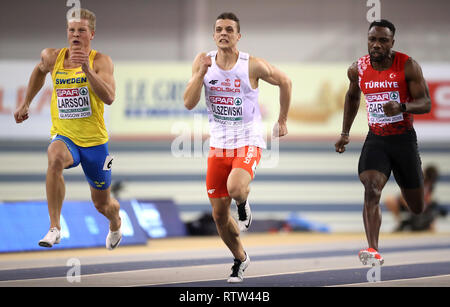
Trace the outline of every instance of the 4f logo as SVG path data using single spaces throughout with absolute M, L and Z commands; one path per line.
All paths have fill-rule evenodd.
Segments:
M 208 83 L 213 85 L 217 84 L 218 80 L 212 80 Z

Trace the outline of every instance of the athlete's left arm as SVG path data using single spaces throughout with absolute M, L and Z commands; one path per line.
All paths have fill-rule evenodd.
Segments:
M 419 64 L 413 59 L 409 58 L 405 64 L 405 78 L 407 82 L 410 94 L 413 100 L 406 104 L 406 112 L 417 114 L 422 114 L 430 112 L 431 108 L 431 100 L 428 87 L 426 82 L 423 76 L 421 68 Z
M 405 103 L 406 112 L 414 114 L 422 114 L 430 112 L 431 108 L 431 100 L 428 87 L 426 82 L 423 76 L 421 68 L 417 62 L 411 58 L 406 61 L 404 70 L 405 72 L 405 78 L 408 85 L 408 88 L 411 95 L 412 101 Z M 391 102 L 384 104 L 383 107 L 384 111 L 387 116 L 393 116 L 401 113 L 402 111 L 400 103 L 395 102 Z
M 97 53 L 94 59 L 93 64 L 93 69 L 90 68 L 89 65 L 85 66 L 85 65 L 82 66 L 91 87 L 95 93 L 105 104 L 110 105 L 112 104 L 115 98 L 115 82 L 113 72 L 114 74 L 114 66 L 112 61 L 110 57 L 104 54 Z
M 280 88 L 280 111 L 278 121 L 278 125 L 274 128 L 278 130 L 277 136 L 283 136 L 288 133 L 286 125 L 292 92 L 292 83 L 289 77 L 283 72 L 263 59 L 260 58 L 250 57 L 250 65 L 249 70 L 251 83 L 255 82 L 256 83 L 251 85 L 256 88 L 258 79 L 261 79 Z

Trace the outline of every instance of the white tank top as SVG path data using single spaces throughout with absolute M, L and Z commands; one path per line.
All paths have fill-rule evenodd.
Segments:
M 262 148 L 267 148 L 263 135 L 263 128 L 261 120 L 261 115 L 258 103 L 259 89 L 252 89 L 249 78 L 249 54 L 240 52 L 237 62 L 231 70 L 224 71 L 218 67 L 215 60 L 217 51 L 211 51 L 206 55 L 211 57 L 212 64 L 209 68 L 204 78 L 205 96 L 208 114 L 210 129 L 210 146 L 218 148 L 231 149 L 252 145 Z

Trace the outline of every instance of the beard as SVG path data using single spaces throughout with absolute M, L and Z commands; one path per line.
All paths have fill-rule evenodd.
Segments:
M 369 52 L 371 62 L 382 62 L 387 58 L 389 53 L 380 53 L 376 52 L 374 55 L 374 52 Z

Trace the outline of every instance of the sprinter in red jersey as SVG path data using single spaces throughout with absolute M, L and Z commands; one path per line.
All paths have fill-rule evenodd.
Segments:
M 421 114 L 431 112 L 431 101 L 428 88 L 422 74 L 421 68 L 417 62 L 407 55 L 393 50 L 395 30 L 394 25 L 390 21 L 383 20 L 371 22 L 368 33 L 368 55 L 362 57 L 348 68 L 348 76 L 350 83 L 345 99 L 342 133 L 335 145 L 336 152 L 343 153 L 349 141 L 349 135 L 352 124 L 359 109 L 361 90 L 365 97 L 369 127 L 369 131 L 362 150 L 358 167 L 359 178 L 365 188 L 363 218 L 369 248 L 359 251 L 359 257 L 363 264 L 369 263 L 382 265 L 384 261 L 378 251 L 378 242 L 381 223 L 381 210 L 379 204 L 382 191 L 392 172 L 410 211 L 418 215 L 424 211 L 424 189 L 421 162 L 417 146 L 417 139 L 413 124 L 413 114 Z

